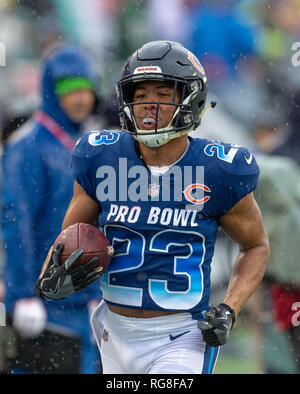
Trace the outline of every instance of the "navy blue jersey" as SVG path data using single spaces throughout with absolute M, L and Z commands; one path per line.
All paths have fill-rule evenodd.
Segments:
M 196 314 L 208 308 L 210 292 L 210 277 L 211 265 L 218 226 L 218 218 L 226 213 L 243 197 L 254 190 L 258 182 L 259 169 L 253 155 L 244 147 L 202 139 L 189 138 L 190 146 L 186 154 L 163 175 L 153 176 L 136 152 L 134 139 L 126 132 L 104 130 L 86 134 L 78 142 L 73 152 L 72 168 L 75 179 L 90 197 L 99 203 L 102 209 L 99 218 L 99 225 L 115 249 L 115 253 L 108 269 L 103 276 L 101 286 L 103 297 L 107 303 L 125 307 L 153 310 L 176 311 L 188 311 Z

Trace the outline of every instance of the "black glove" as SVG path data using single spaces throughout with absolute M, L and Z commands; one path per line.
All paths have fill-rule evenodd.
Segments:
M 234 310 L 225 304 L 220 304 L 216 307 L 210 307 L 204 314 L 205 321 L 199 320 L 198 323 L 198 328 L 201 329 L 204 341 L 209 345 L 213 347 L 217 347 L 226 343 L 228 339 L 230 331 L 232 328 L 235 321 L 235 315 Z
M 83 249 L 78 249 L 72 253 L 64 263 L 63 265 L 59 265 L 59 259 L 63 246 L 60 242 L 54 251 L 53 251 L 48 264 L 42 276 L 38 280 L 35 287 L 35 290 L 41 298 L 48 300 L 61 300 L 85 288 L 95 281 L 98 280 L 102 273 L 102 268 L 97 265 L 98 258 L 93 258 L 83 266 L 73 267 L 78 261 L 83 253 Z

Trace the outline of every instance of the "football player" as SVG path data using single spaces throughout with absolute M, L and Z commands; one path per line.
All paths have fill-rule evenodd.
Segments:
M 253 191 L 257 185 L 259 170 L 254 156 L 246 148 L 227 143 L 191 138 L 188 133 L 198 127 L 205 112 L 215 104 L 206 105 L 207 88 L 205 72 L 198 59 L 178 42 L 156 41 L 144 45 L 128 58 L 117 86 L 122 130 L 106 130 L 90 132 L 82 137 L 73 151 L 74 195 L 65 217 L 62 229 L 77 222 L 98 224 L 116 251 L 109 267 L 101 279 L 102 301 L 92 317 L 92 326 L 100 349 L 104 373 L 165 374 L 196 374 L 213 372 L 219 349 L 227 340 L 239 311 L 258 286 L 264 274 L 269 256 L 269 246 L 260 211 L 253 197 Z M 225 297 L 219 306 L 210 306 L 210 269 L 219 225 L 240 247 Z M 78 257 L 71 256 L 64 267 L 52 266 L 61 250 L 55 250 L 49 254 L 50 261 L 37 281 L 37 290 L 41 296 L 51 299 L 59 299 L 83 288 L 91 281 L 99 278 L 95 268 L 89 267 L 89 282 L 73 277 L 69 270 Z

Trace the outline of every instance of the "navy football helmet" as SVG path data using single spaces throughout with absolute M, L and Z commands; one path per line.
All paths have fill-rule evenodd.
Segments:
M 200 125 L 201 119 L 204 112 L 207 93 L 206 76 L 203 68 L 198 59 L 192 53 L 177 42 L 167 41 L 153 41 L 144 45 L 133 54 L 126 62 L 116 89 L 119 102 L 119 110 L 121 126 L 126 131 L 133 135 L 135 139 L 142 142 L 150 147 L 154 147 L 162 145 L 166 143 L 171 139 L 176 138 L 193 130 Z M 168 126 L 158 129 L 157 124 L 157 116 L 154 130 L 142 130 L 138 128 L 134 117 L 133 108 L 135 104 L 133 100 L 136 83 L 149 80 L 154 81 L 166 81 L 172 84 L 174 88 L 173 102 L 160 103 L 156 101 L 157 109 L 156 114 L 158 114 L 159 106 L 168 104 L 174 106 L 174 113 L 171 121 Z M 180 93 L 180 102 L 176 105 L 175 98 L 178 89 Z M 146 104 L 146 102 L 142 103 L 137 104 Z

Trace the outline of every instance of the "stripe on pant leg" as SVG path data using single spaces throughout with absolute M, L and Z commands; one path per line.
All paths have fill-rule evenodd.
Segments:
M 204 360 L 203 365 L 202 374 L 212 374 L 216 363 L 219 351 L 219 347 L 212 347 L 206 344 L 204 355 Z

